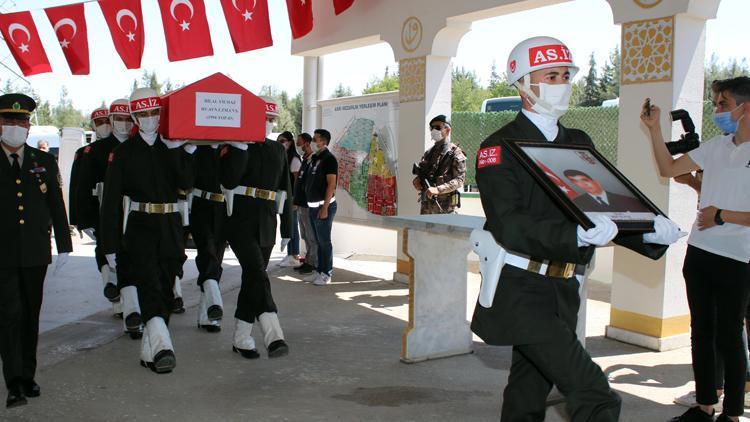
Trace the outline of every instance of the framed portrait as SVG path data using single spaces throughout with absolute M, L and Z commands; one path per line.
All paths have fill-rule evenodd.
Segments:
M 555 200 L 564 212 L 568 214 L 586 230 L 594 226 L 589 217 L 594 215 L 601 214 L 608 216 L 615 222 L 620 232 L 637 233 L 653 232 L 653 219 L 658 215 L 665 215 L 655 205 L 607 160 L 592 147 L 581 145 L 565 145 L 517 139 L 505 139 L 509 149 L 540 184 Z

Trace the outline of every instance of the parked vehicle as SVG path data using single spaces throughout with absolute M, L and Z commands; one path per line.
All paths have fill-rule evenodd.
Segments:
M 606 100 L 602 102 L 601 106 L 604 107 L 618 107 L 619 105 L 619 98 L 615 98 L 615 99 Z
M 517 112 L 521 110 L 522 106 L 522 101 L 520 96 L 512 96 L 508 97 L 497 97 L 484 100 L 481 107 L 481 112 L 490 112 L 513 111 Z
M 56 157 L 58 156 L 60 143 L 60 130 L 54 126 L 31 126 L 29 129 L 29 133 L 26 144 L 32 147 L 36 148 L 39 141 L 44 140 L 48 142 L 49 146 L 49 152 Z

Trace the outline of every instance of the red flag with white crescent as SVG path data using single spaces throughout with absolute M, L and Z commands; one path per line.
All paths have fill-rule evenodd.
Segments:
M 267 0 L 221 0 L 222 6 L 234 47 L 236 53 L 244 52 L 272 46 L 273 44 L 270 25 Z
M 566 183 L 550 169 L 541 162 L 537 160 L 534 160 L 541 170 L 542 169 L 546 176 L 561 190 L 571 199 L 577 198 L 578 194 L 572 187 Z
M 339 15 L 345 11 L 350 7 L 351 7 L 354 2 L 354 0 L 333 0 L 335 15 Z
M 51 67 L 37 30 L 30 12 L 26 11 L 16 13 L 4 14 L 0 14 L 0 31 L 6 42 L 8 47 L 22 72 L 25 76 L 29 76 L 37 74 L 51 72 Z
M 167 47 L 168 61 L 178 61 L 213 55 L 213 51 L 205 7 L 203 0 L 158 0 L 161 13 Z
M 145 40 L 144 39 L 143 18 L 141 6 L 141 0 L 99 0 L 98 2 L 108 26 L 115 47 L 127 69 L 136 69 L 140 68 L 143 52 Z
M 312 0 L 286 0 L 291 29 L 293 38 L 296 39 L 307 35 L 313 28 Z
M 87 27 L 84 12 L 84 5 L 82 3 L 65 6 L 45 9 L 46 14 L 52 25 L 72 74 L 77 75 L 88 75 L 90 68 L 89 49 L 87 35 Z

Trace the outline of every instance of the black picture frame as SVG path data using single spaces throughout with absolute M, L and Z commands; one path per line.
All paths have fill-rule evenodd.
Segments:
M 662 211 L 592 146 L 573 144 L 559 144 L 521 139 L 507 139 L 503 140 L 511 152 L 555 201 L 565 213 L 587 230 L 595 226 L 586 214 L 600 213 L 609 216 L 616 224 L 620 232 L 635 234 L 653 232 L 653 219 L 658 215 L 665 215 Z M 584 188 L 595 189 L 597 185 L 604 194 L 600 200 Z

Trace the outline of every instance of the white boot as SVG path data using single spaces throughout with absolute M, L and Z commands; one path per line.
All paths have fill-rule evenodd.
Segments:
M 118 301 L 120 294 L 117 288 L 117 281 L 116 272 L 110 269 L 109 265 L 104 264 L 100 270 L 103 283 L 103 294 L 110 302 L 114 303 Z
M 151 368 L 153 364 L 153 353 L 150 344 L 148 332 L 148 328 L 144 328 L 144 334 L 141 340 L 141 351 L 140 360 L 142 366 Z
M 206 300 L 206 310 L 208 318 L 213 321 L 221 320 L 223 316 L 223 301 L 217 280 L 209 279 L 203 282 L 203 295 Z
M 243 358 L 252 359 L 259 358 L 260 356 L 257 351 L 255 342 L 252 336 L 252 330 L 253 324 L 247 322 L 239 319 L 235 319 L 235 327 L 233 345 L 233 351 L 240 354 Z
M 176 367 L 176 359 L 174 354 L 174 350 L 169 331 L 163 318 L 159 317 L 153 317 L 146 324 L 146 328 L 144 337 L 148 337 L 148 341 L 153 357 L 153 371 L 159 373 L 171 372 Z
M 288 346 L 284 340 L 283 332 L 276 312 L 265 312 L 258 317 L 259 324 L 264 337 L 264 341 L 270 357 L 280 357 L 288 354 L 289 350 Z
M 135 286 L 128 286 L 121 289 L 120 290 L 124 326 L 126 332 L 131 333 L 138 332 L 139 334 L 142 330 L 142 322 L 137 289 Z
M 174 313 L 180 314 L 185 312 L 184 303 L 182 295 L 181 283 L 179 277 L 175 277 L 175 280 L 173 285 L 173 289 L 174 305 L 172 311 Z
M 198 328 L 206 329 L 206 331 L 211 332 L 219 332 L 221 329 L 220 320 L 210 320 L 208 316 L 207 309 L 207 301 L 206 294 L 202 292 L 200 298 L 198 310 Z
M 117 301 L 112 303 L 112 309 L 113 315 L 118 316 L 118 314 L 121 319 L 122 317 L 122 306 L 121 299 Z

